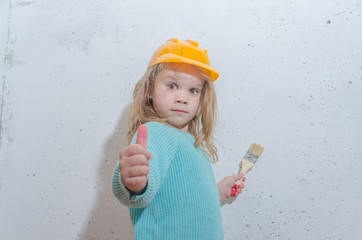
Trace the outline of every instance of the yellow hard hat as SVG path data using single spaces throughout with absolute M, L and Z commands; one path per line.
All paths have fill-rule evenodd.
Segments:
M 150 63 L 149 61 L 148 67 L 152 66 L 159 63 L 170 62 L 179 62 L 191 64 L 202 68 L 211 78 L 214 82 L 218 78 L 219 74 L 215 69 L 211 67 L 209 61 L 207 51 L 198 47 L 198 42 L 191 40 L 180 41 L 177 39 L 170 39 L 165 43 L 160 46 L 155 52 L 152 57 Z

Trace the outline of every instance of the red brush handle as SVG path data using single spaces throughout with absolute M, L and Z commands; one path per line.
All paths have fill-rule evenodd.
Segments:
M 231 196 L 234 197 L 237 192 L 237 191 L 239 187 L 239 185 L 235 184 L 234 185 L 231 190 Z

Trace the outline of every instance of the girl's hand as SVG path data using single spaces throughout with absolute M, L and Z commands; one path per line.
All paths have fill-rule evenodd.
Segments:
M 140 191 L 144 189 L 147 183 L 148 179 L 148 174 L 150 170 L 149 165 L 149 161 L 151 158 L 151 154 L 147 150 L 147 127 L 144 125 L 140 125 L 138 129 L 136 144 L 126 147 L 120 151 L 119 158 L 119 168 L 123 184 L 132 192 L 136 192 Z
M 233 197 L 237 197 L 242 191 L 243 187 L 244 189 L 244 184 L 242 183 L 239 185 L 238 186 L 237 190 L 234 196 L 231 196 L 231 190 L 235 184 L 235 182 L 241 179 L 245 180 L 243 173 L 241 173 L 237 175 L 228 176 L 226 177 L 217 184 L 219 195 L 220 203 L 221 203 L 227 198 Z

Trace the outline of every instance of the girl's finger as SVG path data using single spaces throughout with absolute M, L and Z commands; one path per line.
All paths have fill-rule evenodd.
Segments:
M 234 176 L 235 181 L 237 181 L 243 178 L 244 174 L 242 173 L 240 173 Z

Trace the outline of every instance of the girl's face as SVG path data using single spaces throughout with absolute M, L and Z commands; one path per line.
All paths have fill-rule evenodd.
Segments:
M 184 63 L 169 63 L 157 76 L 155 80 L 153 95 L 152 96 L 154 109 L 161 118 L 165 118 L 168 123 L 187 132 L 188 130 L 188 123 L 193 119 L 197 112 L 199 107 L 201 93 L 203 88 L 204 82 L 201 78 L 200 70 L 195 66 Z

